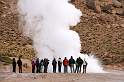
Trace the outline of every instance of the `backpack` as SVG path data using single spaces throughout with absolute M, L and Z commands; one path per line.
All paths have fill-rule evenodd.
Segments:
M 56 65 L 57 64 L 56 60 L 53 60 L 52 65 Z
M 66 59 L 63 60 L 63 65 L 68 65 L 69 61 Z

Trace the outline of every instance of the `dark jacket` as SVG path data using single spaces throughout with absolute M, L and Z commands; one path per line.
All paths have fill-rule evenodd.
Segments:
M 75 60 L 72 58 L 70 58 L 69 61 L 69 65 L 74 64 L 75 64 Z
M 55 59 L 52 61 L 52 65 L 55 66 L 57 65 L 57 63 Z
M 12 63 L 13 67 L 16 67 L 16 61 L 14 59 Z
M 17 62 L 18 66 L 21 67 L 22 65 L 22 61 L 19 59 Z
M 45 66 L 43 67 L 47 67 L 49 63 L 49 60 L 48 59 L 44 59 L 43 65 Z
M 77 62 L 80 67 L 83 63 L 83 60 L 81 58 L 77 58 L 76 62 Z
M 36 62 L 36 67 L 39 67 L 39 59 L 37 59 Z

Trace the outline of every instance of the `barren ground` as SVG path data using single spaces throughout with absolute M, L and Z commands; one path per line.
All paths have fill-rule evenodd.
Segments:
M 108 73 L 90 73 L 84 74 L 80 73 L 78 74 L 70 73 L 66 74 L 62 73 L 37 73 L 33 74 L 29 72 L 31 72 L 31 65 L 30 61 L 26 59 L 22 59 L 23 61 L 23 63 L 27 63 L 28 64 L 26 69 L 23 65 L 23 72 L 22 74 L 16 73 L 12 73 L 11 70 L 12 72 L 12 67 L 11 63 L 10 65 L 4 65 L 1 61 L 0 64 L 0 82 L 97 82 L 95 81 L 102 82 L 124 82 L 124 70 L 120 69 L 118 68 L 120 67 L 108 66 L 104 66 L 104 70 Z M 17 68 L 17 73 L 18 71 L 18 66 Z
M 120 71 L 112 71 L 109 73 L 96 73 L 82 74 L 83 73 L 79 74 L 74 74 L 68 73 L 70 74 L 56 73 L 57 74 L 49 73 L 45 74 L 43 73 L 39 74 L 25 73 L 20 74 L 18 73 L 2 73 L 1 71 L 0 76 L 0 82 L 97 82 L 95 81 L 100 82 L 124 82 L 124 72 Z

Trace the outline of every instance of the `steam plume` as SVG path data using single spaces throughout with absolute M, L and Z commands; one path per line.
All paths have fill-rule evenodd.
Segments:
M 46 58 L 53 59 L 53 57 L 60 57 L 64 58 L 65 56 L 69 58 L 72 56 L 76 57 L 80 56 L 80 51 L 81 47 L 79 35 L 74 31 L 70 30 L 70 26 L 75 26 L 80 21 L 80 17 L 82 14 L 80 10 L 75 8 L 75 6 L 67 2 L 70 0 L 19 0 L 18 3 L 19 12 L 22 17 L 23 17 L 22 21 L 24 22 L 25 20 L 25 24 L 23 29 L 24 35 L 28 36 L 29 37 L 33 40 L 33 44 L 34 50 L 35 48 L 37 52 L 37 56 L 40 58 Z M 101 67 L 97 64 L 99 68 Z M 89 65 L 90 67 L 90 64 Z

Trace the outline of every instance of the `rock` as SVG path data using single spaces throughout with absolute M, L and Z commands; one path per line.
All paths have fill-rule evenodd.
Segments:
M 124 24 L 119 25 L 124 28 Z
M 100 5 L 98 1 L 96 1 L 95 4 L 95 10 L 97 13 L 101 13 L 101 10 Z
M 106 5 L 103 7 L 102 8 L 103 11 L 107 13 L 112 13 L 112 6 L 113 5 L 109 4 L 107 5 Z
M 28 64 L 26 62 L 25 64 L 24 62 L 23 67 L 28 68 Z
M 26 45 L 24 46 L 30 49 L 33 49 L 33 46 L 31 45 L 27 45 L 29 44 Z
M 75 2 L 75 0 L 70 0 L 71 3 Z
M 94 9 L 95 9 L 95 1 L 93 0 L 86 0 L 86 4 L 89 8 Z
M 32 78 L 35 79 L 37 79 L 37 77 Z
M 81 15 L 84 17 L 88 17 L 88 15 L 86 14 Z
M 0 1 L 0 4 L 7 4 L 3 1 Z
M 111 28 L 111 25 L 108 25 L 105 27 L 110 28 Z
M 89 8 L 94 10 L 98 13 L 102 12 L 101 11 L 100 5 L 98 0 L 86 0 L 86 3 Z
M 114 28 L 120 26 L 117 24 L 112 24 L 112 28 L 113 26 Z
M 113 9 L 111 13 L 113 14 L 116 14 L 116 11 L 114 10 Z
M 122 7 L 122 5 L 119 1 L 115 0 L 112 0 L 113 4 L 113 6 L 118 7 Z
M 122 9 L 118 9 L 117 11 L 116 9 L 116 14 L 119 15 L 124 16 L 124 10 Z

